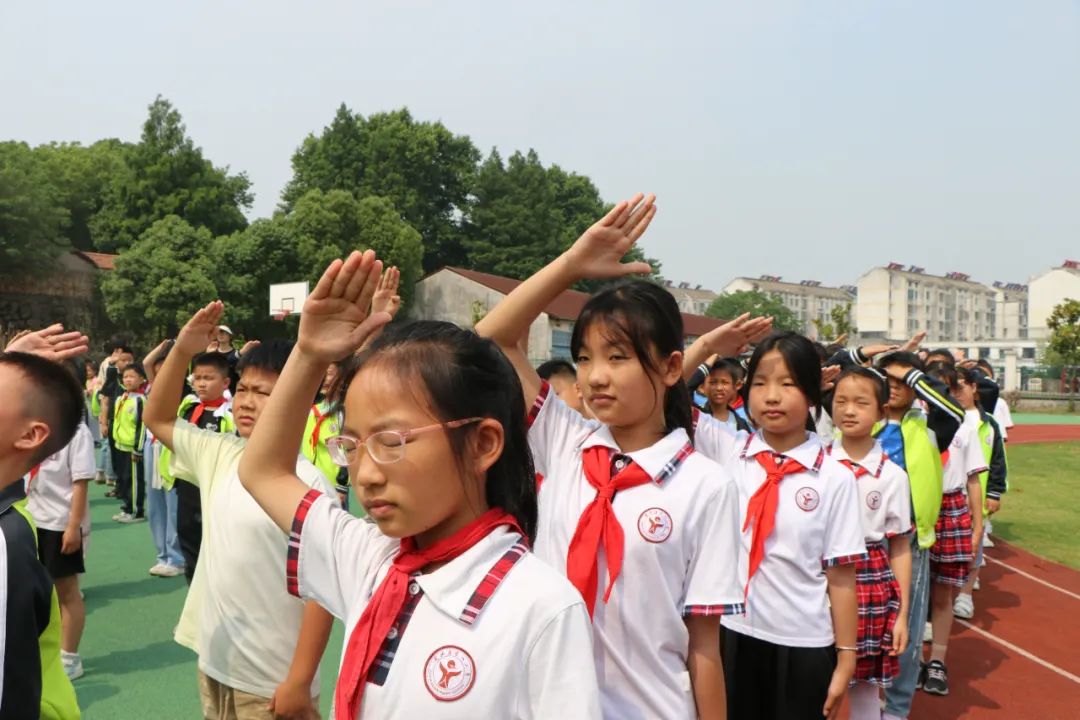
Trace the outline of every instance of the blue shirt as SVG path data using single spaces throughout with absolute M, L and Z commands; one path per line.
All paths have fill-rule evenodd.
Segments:
M 904 456 L 904 446 L 900 422 L 888 421 L 882 428 L 876 437 L 881 444 L 883 449 L 891 460 L 906 471 L 906 464 Z

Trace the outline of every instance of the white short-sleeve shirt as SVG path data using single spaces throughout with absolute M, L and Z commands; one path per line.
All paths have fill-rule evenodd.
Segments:
M 440 717 L 521 720 L 592 720 L 600 717 L 598 690 L 592 663 L 591 635 L 584 603 L 568 581 L 527 551 L 518 533 L 499 527 L 474 546 L 431 573 L 415 575 L 408 588 L 410 599 L 385 640 L 365 686 L 360 717 L 399 720 Z M 291 591 L 316 601 L 346 623 L 346 638 L 350 637 L 367 604 L 388 570 L 401 542 L 383 535 L 374 524 L 351 516 L 324 497 L 310 492 L 298 506 L 290 548 L 290 563 L 297 571 L 289 580 Z
M 719 466 L 689 448 L 686 432 L 679 428 L 649 448 L 624 454 L 647 472 L 654 481 L 618 491 L 611 504 L 624 533 L 624 559 L 607 604 L 602 601 L 608 579 L 603 547 L 598 555 L 598 591 L 593 618 L 595 658 L 605 717 L 624 719 L 697 717 L 687 666 L 689 636 L 684 617 L 742 613 L 743 592 L 736 575 L 739 540 L 736 486 Z M 620 454 L 608 427 L 587 421 L 563 403 L 545 384 L 530 414 L 529 444 L 548 472 L 539 493 L 539 521 L 535 553 L 565 575 L 568 549 L 583 512 L 598 492 L 585 480 L 581 450 L 601 444 Z
M 965 413 L 965 418 L 951 441 L 943 471 L 943 492 L 947 493 L 966 490 L 968 476 L 986 471 L 987 465 L 980 446 L 978 431 L 981 416 L 977 410 L 970 410 Z
M 269 698 L 288 674 L 299 635 L 305 603 L 287 592 L 284 561 L 288 550 L 288 538 L 241 485 L 236 469 L 247 441 L 237 436 L 199 429 L 179 418 L 174 424 L 173 451 L 184 467 L 191 469 L 190 479 L 199 486 L 203 517 L 202 545 L 196 570 L 175 635 L 176 641 L 198 653 L 200 670 L 217 681 L 244 692 Z M 336 503 L 336 494 L 321 472 L 303 457 L 297 457 L 296 473 L 301 480 Z M 310 687 L 313 697 L 319 693 L 319 677 L 317 672 Z
M 996 421 L 1001 432 L 1002 439 L 1007 441 L 1008 431 L 1014 424 L 1011 416 L 1011 412 L 1007 402 L 1003 399 L 999 397 L 993 409 L 993 416 Z
M 866 554 L 859 509 L 858 492 L 852 472 L 828 455 L 816 433 L 807 433 L 805 443 L 783 454 L 800 462 L 807 470 L 786 476 L 780 484 L 774 529 L 765 542 L 765 556 L 747 588 L 746 614 L 722 618 L 724 626 L 740 633 L 780 645 L 796 647 L 822 647 L 834 644 L 834 634 L 828 606 L 826 568 L 855 562 Z M 750 498 L 766 480 L 766 473 L 754 457 L 761 452 L 773 452 L 760 433 L 731 435 L 725 430 L 718 430 L 708 417 L 702 417 L 697 428 L 698 449 L 724 453 L 718 459 L 738 484 L 740 518 L 745 519 Z M 741 534 L 742 545 L 739 560 L 739 582 L 746 587 L 753 527 Z
M 74 482 L 82 480 L 92 480 L 96 473 L 93 437 L 85 423 L 80 423 L 71 441 L 62 449 L 42 461 L 35 476 L 30 481 L 27 492 L 27 507 L 38 528 L 60 532 L 66 530 L 70 514 Z M 88 532 L 88 511 L 84 515 L 83 532 Z
M 877 441 L 865 458 L 852 460 L 840 441 L 834 441 L 829 447 L 829 454 L 839 462 L 850 461 L 856 466 L 865 470 L 865 474 L 857 475 L 856 480 L 858 491 L 862 524 L 866 545 L 911 532 L 913 528 L 909 481 L 906 472 L 889 459 Z

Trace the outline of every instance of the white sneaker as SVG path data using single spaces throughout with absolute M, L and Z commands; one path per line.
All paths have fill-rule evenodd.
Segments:
M 983 548 L 993 548 L 996 546 L 994 542 L 991 538 L 989 534 L 985 534 L 983 541 Z
M 980 581 L 977 577 L 976 579 L 973 586 L 973 590 L 976 591 L 980 590 Z
M 157 574 L 158 577 L 175 577 L 184 574 L 184 568 L 166 564 L 161 566 L 161 570 Z
M 974 605 L 972 596 L 967 594 L 958 594 L 954 602 L 954 616 L 963 619 L 971 619 L 974 614 Z
M 157 563 L 148 570 L 149 574 L 153 576 L 160 576 L 162 571 L 165 566 L 163 563 Z
M 924 626 L 923 641 L 924 643 L 928 643 L 932 642 L 933 638 L 933 630 L 931 622 L 926 622 Z
M 80 655 L 77 653 L 68 653 L 61 650 L 61 657 L 64 670 L 69 680 L 75 680 L 85 675 L 84 670 Z
M 128 524 L 143 522 L 145 521 L 145 516 L 140 516 L 136 514 L 122 513 L 116 519 L 118 522 Z
M 120 522 L 127 522 L 133 517 L 130 513 L 122 512 L 116 514 L 112 516 L 112 520 Z

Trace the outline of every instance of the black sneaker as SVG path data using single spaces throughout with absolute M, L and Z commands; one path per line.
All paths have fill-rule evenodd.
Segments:
M 922 689 L 925 683 L 927 676 L 927 669 L 928 667 L 926 663 L 920 661 L 920 668 L 917 676 L 916 689 Z
M 942 695 L 948 695 L 949 691 L 946 666 L 940 661 L 932 660 L 927 667 L 927 674 L 922 688 L 924 692 L 931 694 Z

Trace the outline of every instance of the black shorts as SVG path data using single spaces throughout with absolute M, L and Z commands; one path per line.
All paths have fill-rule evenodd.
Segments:
M 77 575 L 85 572 L 82 543 L 76 552 L 66 555 L 61 553 L 63 532 L 38 528 L 38 552 L 40 560 L 54 580 Z

